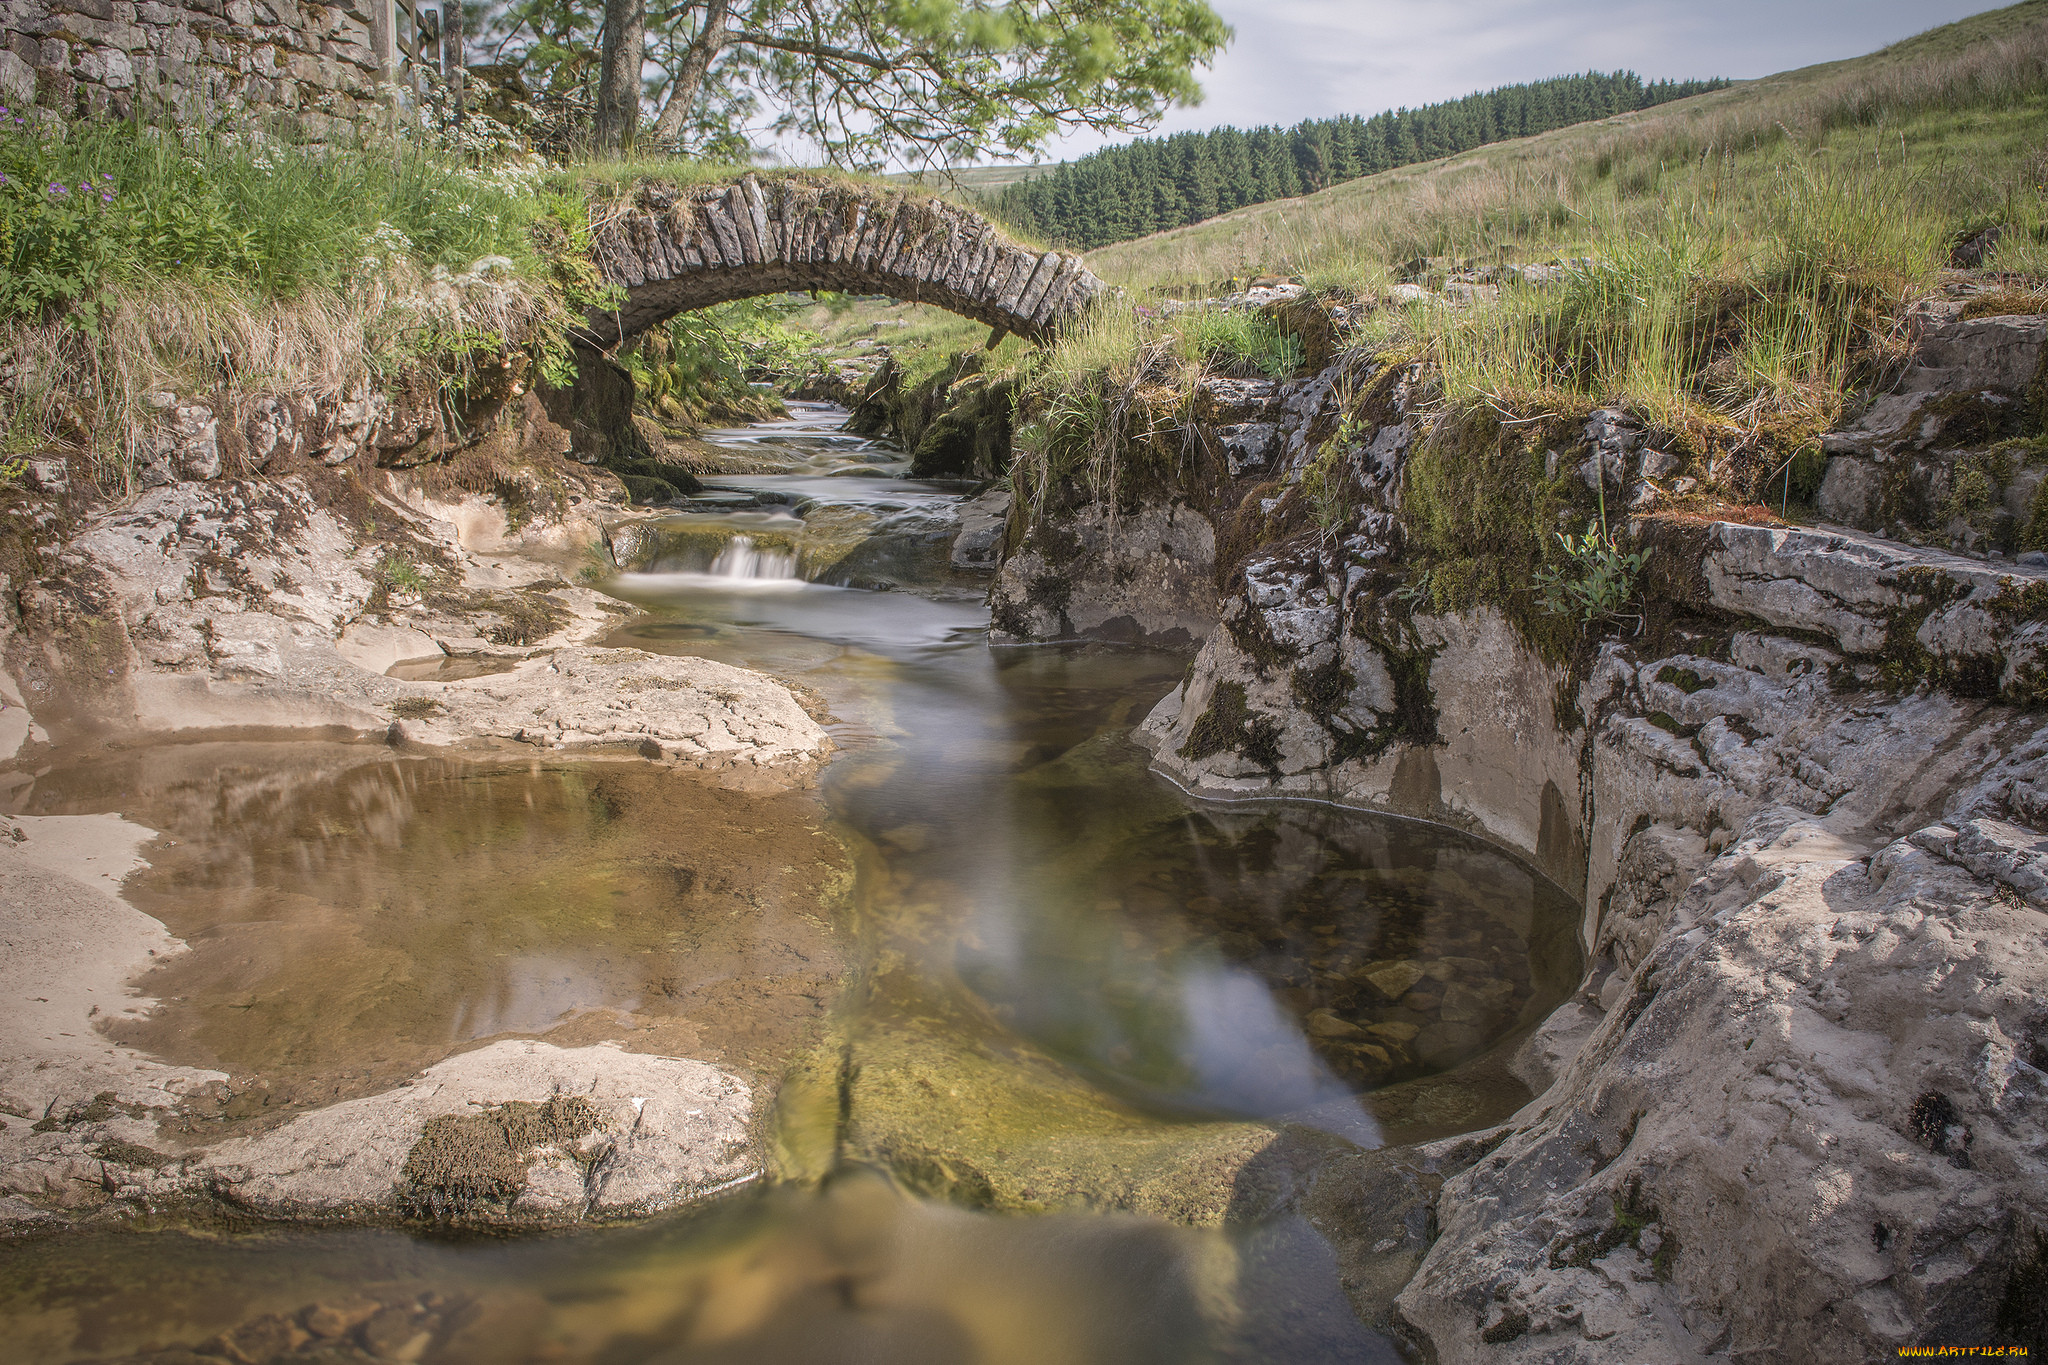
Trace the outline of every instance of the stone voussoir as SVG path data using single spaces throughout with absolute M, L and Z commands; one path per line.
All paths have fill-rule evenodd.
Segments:
M 886 191 L 843 191 L 853 202 L 833 202 L 828 192 L 800 180 L 748 176 L 737 184 L 645 192 L 641 206 L 598 226 L 592 255 L 607 279 L 626 290 L 620 308 L 588 318 L 590 335 L 605 346 L 629 338 L 683 311 L 763 294 L 810 288 L 880 294 L 936 305 L 1033 341 L 1048 341 L 1106 288 L 1076 255 L 1031 250 L 1006 241 L 994 225 L 970 211 L 935 199 L 918 199 Z

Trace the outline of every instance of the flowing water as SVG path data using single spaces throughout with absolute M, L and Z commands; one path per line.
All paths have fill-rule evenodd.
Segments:
M 952 573 L 943 552 L 962 487 L 907 481 L 897 454 L 835 431 L 838 413 L 818 410 L 716 438 L 775 472 L 733 477 L 646 533 L 612 590 L 647 609 L 611 642 L 763 668 L 824 698 L 837 751 L 816 793 L 746 794 L 637 766 L 426 760 L 345 745 L 196 746 L 99 756 L 41 777 L 14 805 L 32 812 L 122 811 L 168 834 L 129 893 L 195 949 L 142 984 L 166 1003 L 122 1039 L 171 1060 L 229 1070 L 233 1098 L 193 1122 L 219 1134 L 379 1088 L 452 1051 L 507 1033 L 706 1057 L 781 1086 L 770 1124 L 778 1181 L 636 1226 L 509 1240 L 388 1230 L 236 1229 L 165 1222 L 0 1247 L 0 1318 L 28 1361 L 101 1360 L 314 1310 L 370 1315 L 349 1346 L 424 1361 L 987 1362 L 1398 1361 L 1395 1343 L 1369 1325 L 1394 1286 L 1353 1233 L 1380 1215 L 1401 1227 L 1399 1146 L 1496 1122 L 1528 1098 L 1501 1058 L 1576 981 L 1575 906 L 1516 861 L 1459 833 L 1302 803 L 1203 805 L 1151 773 L 1131 728 L 1184 674 L 1185 656 L 1099 645 L 990 649 L 979 580 Z

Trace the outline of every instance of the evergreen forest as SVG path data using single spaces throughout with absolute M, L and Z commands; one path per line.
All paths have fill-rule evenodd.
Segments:
M 1484 145 L 1637 110 L 1728 86 L 1726 79 L 1645 82 L 1633 71 L 1562 76 L 1500 88 L 1414 109 L 1305 121 L 1293 127 L 1223 128 L 1141 140 L 1100 151 L 1005 187 L 992 198 L 995 210 L 1019 229 L 1069 248 L 1090 249 L 1202 221 L 1244 206 L 1293 197 L 1385 170 L 1460 153 Z

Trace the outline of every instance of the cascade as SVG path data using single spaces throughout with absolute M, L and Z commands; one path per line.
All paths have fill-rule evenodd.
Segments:
M 797 558 L 794 553 L 758 547 L 752 537 L 738 534 L 732 538 L 711 563 L 709 572 L 712 576 L 740 580 L 793 580 L 797 578 Z

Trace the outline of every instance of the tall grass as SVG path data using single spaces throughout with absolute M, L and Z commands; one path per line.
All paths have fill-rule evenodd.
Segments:
M 1750 432 L 1791 416 L 1806 424 L 1832 421 L 1844 390 L 1896 360 L 1898 309 L 1931 281 L 1944 245 L 1937 223 L 1895 209 L 1916 187 L 1899 165 L 1873 156 L 1847 162 L 1786 152 L 1759 179 L 1732 158 L 1661 204 L 1657 216 L 1616 213 L 1585 230 L 1590 255 L 1541 290 L 1511 289 L 1491 306 L 1422 311 L 1414 322 L 1441 365 L 1445 391 L 1521 413 L 1613 404 L 1675 429 L 1704 421 Z
M 577 238 L 587 231 L 584 204 L 536 185 L 538 167 L 523 162 L 482 170 L 429 144 L 399 143 L 319 150 L 134 123 L 35 125 L 8 121 L 0 143 L 9 192 L 0 205 L 0 450 L 15 453 L 50 447 L 83 455 L 104 488 L 123 489 L 148 415 L 144 397 L 161 390 L 211 398 L 231 421 L 243 399 L 267 393 L 323 398 L 363 390 L 405 364 L 426 361 L 459 379 L 475 352 L 528 345 L 557 350 L 570 295 L 593 282 L 578 275 Z
M 461 269 L 483 256 L 503 256 L 524 267 L 535 263 L 528 229 L 547 209 L 534 186 L 537 167 L 478 169 L 429 147 L 403 141 L 351 149 L 312 149 L 129 122 L 62 125 L 1 122 L 0 159 L 27 192 L 4 205 L 9 232 L 0 235 L 0 260 L 13 275 L 35 270 L 70 272 L 127 283 L 158 281 L 228 285 L 252 295 L 278 297 L 347 285 L 384 257 L 402 255 L 417 267 Z M 58 199 L 45 186 L 81 184 L 107 195 L 75 240 L 55 240 L 37 231 L 42 209 Z

